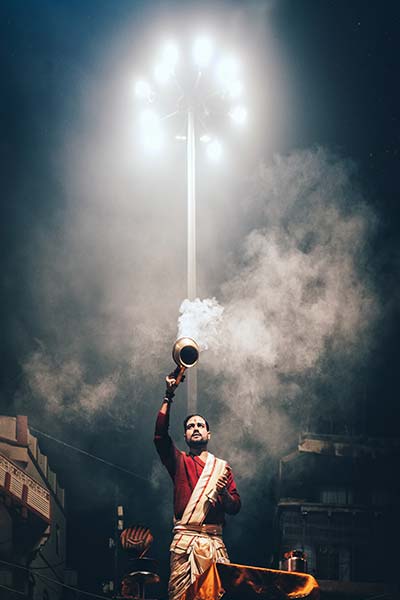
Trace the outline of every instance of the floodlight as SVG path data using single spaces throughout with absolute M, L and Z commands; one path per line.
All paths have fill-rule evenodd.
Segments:
M 174 75 L 175 67 L 177 63 L 179 57 L 179 53 L 177 45 L 173 42 L 168 42 L 164 47 L 162 54 L 161 61 L 155 68 L 154 72 L 154 76 L 157 82 L 162 85 L 168 82 L 169 79 Z
M 244 124 L 247 118 L 247 110 L 242 106 L 237 106 L 231 111 L 230 111 L 229 115 L 232 119 L 235 122 L 240 125 Z
M 150 85 L 145 81 L 141 80 L 136 82 L 135 89 L 135 93 L 137 97 L 148 99 L 151 97 L 152 91 Z
M 199 37 L 195 42 L 193 48 L 193 56 L 195 63 L 199 68 L 206 67 L 209 63 L 212 57 L 213 51 L 213 45 L 210 39 L 206 37 Z
M 221 158 L 222 154 L 222 146 L 220 142 L 218 140 L 214 139 L 214 140 L 210 142 L 207 146 L 207 153 L 210 159 L 217 161 Z

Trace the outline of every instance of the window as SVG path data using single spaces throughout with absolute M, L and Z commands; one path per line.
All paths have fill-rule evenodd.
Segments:
M 320 495 L 320 501 L 325 504 L 333 504 L 337 505 L 352 504 L 353 502 L 353 491 L 345 487 L 329 487 L 321 490 Z

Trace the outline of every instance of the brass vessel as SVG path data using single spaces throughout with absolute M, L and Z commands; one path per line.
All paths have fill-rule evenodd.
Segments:
M 188 337 L 182 337 L 177 340 L 174 345 L 172 352 L 172 356 L 175 362 L 179 367 L 183 367 L 184 369 L 193 367 L 197 364 L 199 357 L 200 350 L 198 344 L 192 338 Z

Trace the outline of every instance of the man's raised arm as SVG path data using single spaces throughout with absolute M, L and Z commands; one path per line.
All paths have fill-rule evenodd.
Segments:
M 169 420 L 170 410 L 176 387 L 176 370 L 165 378 L 167 386 L 160 410 L 159 410 L 156 421 L 154 439 L 154 443 L 162 462 L 166 467 L 171 476 L 174 477 L 175 471 L 175 457 L 177 451 L 168 432 L 169 428 Z

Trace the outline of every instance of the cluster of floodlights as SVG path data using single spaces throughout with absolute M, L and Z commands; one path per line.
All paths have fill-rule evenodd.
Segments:
M 238 125 L 245 125 L 247 118 L 247 109 L 239 102 L 245 87 L 239 77 L 240 65 L 233 56 L 218 58 L 212 41 L 205 37 L 200 37 L 193 43 L 191 60 L 182 60 L 178 45 L 173 42 L 166 43 L 161 52 L 160 60 L 154 68 L 152 82 L 138 80 L 135 86 L 135 95 L 149 104 L 138 117 L 144 146 L 149 151 L 156 152 L 160 150 L 166 140 L 162 122 L 175 115 L 184 114 L 187 118 L 191 111 L 197 131 L 199 128 L 199 140 L 206 145 L 208 157 L 216 161 L 222 156 L 222 146 L 218 138 L 210 134 L 207 122 L 213 114 L 221 113 L 221 101 L 230 106 L 228 115 L 232 121 Z M 163 115 L 154 109 L 161 97 L 161 92 L 164 92 L 164 100 L 170 101 L 170 110 Z M 187 135 L 175 135 L 177 140 L 187 140 Z

